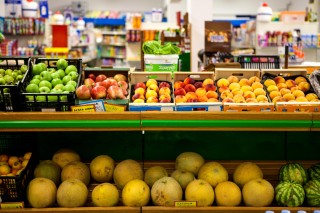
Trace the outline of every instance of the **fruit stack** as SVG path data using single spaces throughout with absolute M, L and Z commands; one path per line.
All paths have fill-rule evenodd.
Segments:
M 239 111 L 273 111 L 274 107 L 267 97 L 260 78 L 260 71 L 257 69 L 234 69 L 220 68 L 216 69 L 215 76 L 216 82 L 218 89 L 219 97 L 222 102 L 224 111 L 234 110 Z
M 317 111 L 320 109 L 320 105 L 319 98 L 314 91 L 311 85 L 309 80 L 306 76 L 307 72 L 306 70 L 297 70 L 287 69 L 285 70 L 263 70 L 262 73 L 263 83 L 268 95 L 279 111 Z
M 21 100 L 23 109 L 26 111 L 38 111 L 49 110 L 60 111 L 70 111 L 71 106 L 75 105 L 75 92 L 80 80 L 80 75 L 82 72 L 82 64 L 81 59 L 53 59 L 37 58 L 27 73 L 26 80 L 22 85 L 23 91 Z
M 151 110 L 156 111 L 174 111 L 175 107 L 173 95 L 173 88 L 172 83 L 171 72 L 154 72 L 150 73 L 142 72 L 131 72 L 130 94 L 129 111 L 147 111 Z
M 214 82 L 214 72 L 177 72 L 174 76 L 174 92 L 176 107 L 177 111 L 192 111 L 196 110 L 209 111 L 221 111 L 221 103 L 218 99 L 217 87 Z

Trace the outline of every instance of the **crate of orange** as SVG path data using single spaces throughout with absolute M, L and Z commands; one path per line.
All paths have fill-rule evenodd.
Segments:
M 1 133 L 0 138 L 0 195 L 2 202 L 21 202 L 26 201 L 25 193 L 28 184 L 33 177 L 34 170 L 36 166 L 37 162 L 36 158 L 34 136 L 32 133 L 21 133 L 17 134 L 11 133 Z

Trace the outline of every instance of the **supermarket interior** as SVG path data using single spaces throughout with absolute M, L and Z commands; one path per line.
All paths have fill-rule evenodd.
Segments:
M 71 212 L 86 213 L 119 212 L 138 213 L 176 213 L 181 212 L 210 213 L 320 213 L 320 207 L 320 80 L 320 0 L 120 0 L 0 0 L 0 212 L 7 213 L 23 212 L 28 213 Z

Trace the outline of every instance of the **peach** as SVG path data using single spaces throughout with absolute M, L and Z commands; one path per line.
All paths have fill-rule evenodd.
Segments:
M 278 102 L 286 102 L 286 99 L 280 96 L 276 96 L 278 97 L 275 97 L 272 101 L 274 104 Z
M 209 102 L 218 102 L 220 101 L 216 98 L 210 98 L 206 101 Z
M 203 87 L 203 82 L 199 81 L 198 81 L 194 83 L 194 85 L 196 89 L 199 88 Z
M 227 79 L 223 78 L 219 79 L 217 82 L 217 86 L 220 87 L 228 87 L 230 83 L 229 82 Z
M 291 93 L 296 90 L 300 90 L 298 86 L 294 86 L 290 88 Z
M 171 91 L 169 87 L 161 87 L 159 91 L 159 95 L 168 94 L 170 95 L 171 93 Z
M 161 87 L 166 87 L 170 88 L 172 86 L 167 82 L 161 82 L 159 85 L 159 89 L 163 88 Z
M 183 88 L 184 88 L 185 85 L 184 82 L 180 81 L 176 81 L 174 84 L 174 89 Z
M 188 94 L 187 92 L 185 96 L 187 100 L 190 99 L 197 99 L 197 96 L 195 92 L 188 92 Z
M 141 87 L 140 87 L 136 89 L 135 88 L 134 94 L 139 94 L 144 95 L 145 93 L 145 89 Z
M 156 91 L 152 90 L 147 90 L 146 95 L 145 94 L 146 99 L 149 99 L 151 97 L 158 97 L 158 93 Z
M 222 100 L 222 103 L 227 103 L 225 102 L 233 103 L 234 102 L 232 98 L 226 98 Z
M 247 100 L 249 98 L 254 98 L 255 100 L 256 97 L 254 93 L 255 92 L 249 91 L 245 91 L 243 95 L 243 97 Z
M 186 84 L 184 88 L 185 91 L 188 92 L 195 92 L 196 90 L 195 86 L 192 84 Z
M 248 91 L 252 91 L 253 93 L 253 88 L 251 86 L 245 85 L 241 87 L 241 89 L 243 92 Z
M 296 82 L 294 80 L 290 79 L 286 80 L 285 82 L 287 85 L 289 89 L 295 86 L 297 86 Z
M 271 79 L 266 79 L 264 82 L 264 86 L 269 87 L 271 85 L 276 85 L 275 81 Z
M 147 86 L 147 90 L 153 90 L 157 92 L 159 91 L 158 85 L 154 84 L 151 84 L 148 88 Z
M 204 87 L 206 91 L 216 91 L 216 86 L 213 84 L 208 84 Z
M 271 99 L 273 99 L 278 96 L 281 96 L 281 93 L 278 91 L 272 91 L 272 93 L 271 91 L 269 95 Z
M 289 93 L 285 94 L 284 93 L 283 97 L 286 101 L 295 100 L 295 96 L 293 94 Z
M 246 103 L 258 103 L 257 99 L 255 98 L 248 98 L 247 100 L 246 98 Z
M 161 100 L 159 99 L 160 104 L 161 103 L 170 103 L 171 102 L 171 98 L 165 98 Z
M 279 91 L 278 87 L 275 85 L 269 85 L 271 86 L 267 87 L 267 90 L 269 93 L 273 91 Z
M 175 102 L 178 103 L 186 103 L 187 101 L 186 97 L 183 95 L 177 95 L 175 98 Z
M 310 90 L 310 84 L 307 82 L 300 82 L 298 85 L 299 89 L 304 92 L 308 92 L 306 91 Z
M 302 96 L 298 96 L 298 98 L 297 96 L 295 100 L 298 102 L 309 102 L 306 97 Z
M 19 162 L 19 158 L 16 156 L 10 156 L 8 160 L 9 167 L 10 165 L 12 167 L 14 163 Z
M 226 79 L 228 80 L 230 84 L 233 83 L 238 83 L 239 81 L 238 77 L 234 76 L 230 76 Z
M 198 96 L 197 100 L 199 101 L 197 102 L 207 102 L 208 100 L 207 96 Z
M 219 99 L 217 98 L 219 97 L 217 92 L 213 91 L 208 91 L 206 94 L 206 95 L 208 99 L 213 98 Z
M 207 84 L 214 84 L 214 83 L 213 79 L 208 78 L 204 80 L 203 79 L 203 84 L 204 88 Z
M 221 93 L 225 91 L 229 91 L 231 90 L 227 87 L 225 86 L 223 87 L 219 87 L 218 91 Z
M 225 91 L 220 94 L 221 99 L 229 98 L 233 98 L 234 95 L 229 91 Z
M 146 89 L 146 84 L 142 82 L 138 82 L 134 87 L 134 89 L 140 88 L 140 87 L 144 89 Z
M 148 79 L 146 83 L 146 86 L 149 87 L 151 87 L 149 86 L 153 84 L 158 85 L 157 81 L 154 79 Z
M 253 82 L 251 86 L 253 90 L 257 89 L 258 88 L 263 88 L 263 85 L 259 82 Z
M 191 78 L 192 77 L 188 77 L 186 78 L 185 78 L 183 82 L 184 82 L 185 85 L 190 84 L 194 84 L 195 83 L 195 79 Z
M 145 100 L 145 99 L 144 95 L 143 95 L 139 93 L 135 94 L 132 96 L 132 101 L 135 101 L 137 99 Z
M 283 89 L 280 89 L 281 96 L 284 96 L 284 94 L 291 93 L 291 91 L 290 90 L 286 88 L 281 88 Z
M 299 90 L 296 90 L 291 93 L 296 97 L 296 98 L 301 96 L 304 97 L 305 95 L 303 91 Z
M 159 101 L 161 101 L 165 99 L 169 99 L 171 102 L 171 96 L 169 94 L 166 93 L 161 95 L 160 94 Z
M 149 97 L 146 101 L 146 103 L 158 103 L 159 101 L 157 97 L 153 96 Z
M 281 76 L 277 76 L 273 79 L 276 84 L 283 83 L 285 83 L 286 80 Z
M 262 88 L 256 88 L 254 91 L 254 93 L 256 96 L 261 95 L 266 95 L 266 91 Z
M 258 102 L 268 102 L 268 98 L 264 95 L 258 95 L 256 98 Z
M 243 94 L 243 90 L 242 90 L 238 88 L 234 88 L 236 89 L 232 90 L 232 94 L 235 95 L 239 94 L 242 95 Z
M 260 84 L 260 78 L 256 76 L 253 76 L 248 79 L 250 83 L 250 85 L 251 85 L 256 82 L 259 82 Z
M 233 82 L 229 84 L 229 88 L 231 91 L 236 88 L 241 88 L 239 84 L 240 83 Z
M 246 103 L 245 98 L 242 96 L 236 96 L 238 95 L 234 96 L 233 100 L 234 100 L 235 103 Z
M 239 84 L 241 87 L 246 85 L 247 86 L 251 86 L 251 85 L 250 81 L 246 78 L 242 78 L 241 80 L 240 78 Z
M 318 99 L 318 96 L 314 93 L 309 93 L 305 96 L 309 102 L 313 100 Z
M 174 94 L 174 96 L 180 95 L 184 95 L 182 96 L 186 95 L 186 92 L 184 88 L 177 88 L 179 89 L 175 89 Z
M 287 88 L 288 87 L 287 84 L 283 83 L 278 83 L 277 86 L 280 91 L 282 88 Z
M 198 88 L 195 93 L 197 93 L 195 94 L 199 97 L 202 96 L 206 96 L 206 94 L 207 92 L 205 88 Z
M 306 78 L 302 76 L 297 76 L 299 77 L 296 77 L 294 81 L 295 81 L 298 86 L 299 84 L 299 83 L 303 82 L 307 82 Z

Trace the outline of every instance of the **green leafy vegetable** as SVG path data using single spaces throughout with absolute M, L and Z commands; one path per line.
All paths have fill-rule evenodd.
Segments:
M 151 41 L 147 41 L 143 43 L 142 49 L 145 54 L 165 55 L 174 54 L 179 54 L 180 52 L 180 48 L 174 45 L 169 42 L 164 45 L 160 45 L 162 44 L 158 41 L 153 40 Z

